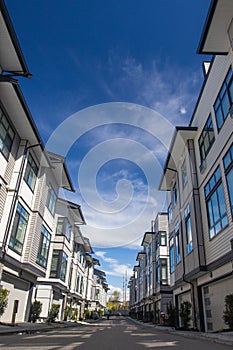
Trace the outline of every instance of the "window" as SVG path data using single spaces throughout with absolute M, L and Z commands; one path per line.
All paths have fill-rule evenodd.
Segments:
M 28 185 L 31 189 L 33 192 L 34 190 L 37 178 L 38 172 L 38 168 L 30 153 L 29 153 L 27 161 L 27 164 L 25 172 L 24 179 Z
M 0 151 L 7 160 L 13 143 L 13 141 L 15 134 L 8 121 L 3 112 L 1 108 L 0 109 Z
M 218 167 L 215 172 L 206 185 L 204 189 L 207 208 L 208 221 L 209 227 L 209 234 L 210 238 L 212 238 L 228 225 L 228 220 L 226 210 L 226 206 L 225 202 L 223 186 L 221 180 L 220 168 Z
M 231 209 L 231 213 L 233 217 L 233 143 L 225 156 L 223 160 L 227 183 L 229 198 Z
M 212 116 L 210 115 L 203 129 L 200 137 L 198 141 L 199 145 L 199 149 L 200 153 L 201 163 L 206 159 L 206 157 L 210 150 L 215 140 L 214 130 L 213 127 L 212 120 Z
M 84 293 L 83 292 L 83 276 L 79 273 L 78 272 L 76 286 L 76 291 L 80 294 Z
M 39 247 L 37 259 L 37 263 L 44 267 L 48 266 L 47 265 L 48 256 L 50 243 L 51 236 L 48 230 L 43 226 L 42 225 Z
M 229 112 L 230 107 L 232 106 L 233 98 L 233 93 L 232 74 L 232 70 L 231 67 L 226 77 L 222 87 L 215 102 L 214 107 L 216 118 L 218 129 L 219 130 L 220 130 Z
M 190 253 L 193 249 L 192 234 L 191 223 L 190 210 L 190 206 L 188 205 L 185 210 L 184 213 L 185 219 L 186 237 L 186 243 L 187 253 Z
M 176 262 L 177 264 L 180 263 L 181 259 L 180 250 L 180 239 L 179 224 L 176 224 L 175 227 L 175 239 L 176 255 Z
M 172 213 L 173 215 L 172 208 L 172 204 L 170 204 L 168 208 L 168 221 L 170 225 L 172 221 Z
M 47 206 L 52 215 L 54 215 L 55 211 L 56 200 L 57 198 L 56 194 L 51 185 L 50 186 L 48 194 Z
M 174 260 L 174 238 L 172 237 L 169 242 L 170 250 L 170 272 L 173 273 L 175 269 Z
M 160 231 L 159 233 L 160 245 L 162 246 L 166 246 L 167 244 L 167 235 L 166 231 Z
M 63 281 L 65 281 L 67 265 L 68 257 L 63 250 L 54 250 L 53 253 L 51 266 L 50 277 L 53 278 L 58 278 L 62 280 Z
M 178 193 L 177 188 L 177 183 L 175 183 L 172 190 L 173 202 L 173 206 L 176 206 L 177 202 L 177 197 Z
M 186 158 L 183 162 L 181 169 L 182 175 L 182 185 L 184 189 L 188 181 L 187 169 L 186 160 Z
M 57 226 L 56 235 L 61 235 L 66 237 L 69 242 L 70 242 L 71 235 L 71 231 L 72 227 L 67 218 L 63 217 L 59 217 L 57 222 Z
M 168 282 L 167 277 L 167 259 L 163 258 L 160 258 L 157 263 L 156 276 L 156 280 L 159 284 L 166 285 L 167 285 Z
M 9 246 L 18 253 L 21 254 L 22 252 L 25 235 L 29 218 L 29 214 L 27 212 L 22 206 L 20 203 L 18 203 L 16 212 L 13 224 L 12 232 L 11 234 Z

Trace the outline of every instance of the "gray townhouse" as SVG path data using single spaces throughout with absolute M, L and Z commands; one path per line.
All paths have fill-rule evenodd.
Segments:
M 0 321 L 12 323 L 28 321 L 30 314 L 30 307 L 34 300 L 42 301 L 42 311 L 41 318 L 46 320 L 52 303 L 60 304 L 59 319 L 63 319 L 68 306 L 76 311 L 76 318 L 83 316 L 85 308 L 92 299 L 94 268 L 98 261 L 91 256 L 93 252 L 88 238 L 83 237 L 79 225 L 86 224 L 80 207 L 75 203 L 59 198 L 59 189 L 74 191 L 73 187 L 64 158 L 59 155 L 46 151 L 38 131 L 18 83 L 18 77 L 31 77 L 13 27 L 4 1 L 0 0 L 0 151 L 0 287 L 9 290 L 8 305 Z
M 170 249 L 171 271 L 171 284 L 174 302 L 177 312 L 177 326 L 182 326 L 179 316 L 180 305 L 184 300 L 192 303 L 192 327 L 207 332 L 219 330 L 225 327 L 222 317 L 223 313 L 225 296 L 233 292 L 233 199 L 233 107 L 233 73 L 232 69 L 233 59 L 233 2 L 226 0 L 213 0 L 211 4 L 198 48 L 198 54 L 210 55 L 210 62 L 203 63 L 204 82 L 190 122 L 187 127 L 176 127 L 167 158 L 160 184 L 160 190 L 167 191 L 169 203 L 168 211 L 169 221 L 169 230 L 174 247 L 172 254 Z
M 168 225 L 167 246 L 169 263 L 164 265 L 164 276 L 169 276 L 168 283 L 176 313 L 175 323 L 178 328 L 183 326 L 179 313 L 182 303 L 186 301 L 191 302 L 191 318 L 190 327 L 201 331 L 208 332 L 216 331 L 227 327 L 223 320 L 224 300 L 227 294 L 233 294 L 233 69 L 233 2 L 229 0 L 212 0 L 203 30 L 198 48 L 198 54 L 209 55 L 209 60 L 203 62 L 203 84 L 192 116 L 188 126 L 176 126 L 161 178 L 159 189 L 166 192 L 169 205 L 167 209 L 168 219 Z M 156 318 L 152 321 L 162 323 L 157 314 L 157 310 L 166 312 L 160 301 L 160 293 L 156 286 L 157 280 L 161 274 L 156 265 L 157 257 L 152 267 L 155 278 L 153 283 L 154 307 L 149 305 L 148 298 L 143 291 L 145 287 L 147 252 L 145 248 L 138 256 L 139 265 L 134 267 L 134 273 L 129 282 L 130 294 L 130 304 L 132 315 L 137 316 L 139 310 L 140 319 L 146 319 L 143 309 L 148 310 L 153 309 Z M 142 245 L 148 249 L 153 233 L 145 233 Z M 159 266 L 165 257 L 161 254 Z M 161 238 L 158 249 L 162 249 Z
M 167 213 L 162 212 L 157 214 L 156 218 L 152 223 L 151 231 L 144 234 L 141 244 L 142 248 L 141 252 L 138 252 L 136 260 L 138 261 L 138 265 L 134 266 L 134 273 L 129 282 L 130 306 L 131 315 L 139 319 L 156 323 L 164 323 L 163 315 L 166 313 L 166 307 L 169 302 L 172 301 L 172 292 L 170 286 L 170 270 L 169 247 L 168 217 Z

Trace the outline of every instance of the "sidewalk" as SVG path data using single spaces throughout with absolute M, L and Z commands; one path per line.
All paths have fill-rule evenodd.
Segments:
M 202 332 L 188 331 L 176 330 L 175 328 L 171 327 L 161 326 L 150 323 L 146 323 L 134 319 L 130 319 L 133 321 L 140 324 L 146 327 L 150 327 L 158 329 L 160 331 L 164 332 L 168 332 L 168 333 L 182 336 L 195 339 L 203 339 L 222 344 L 229 345 L 233 346 L 233 331 L 229 331 L 213 333 L 206 333 Z
M 90 319 L 90 322 L 80 322 L 82 321 L 74 322 L 64 321 L 56 322 L 51 324 L 43 323 L 29 323 L 31 322 L 18 323 L 14 325 L 0 324 L 0 336 L 3 335 L 14 334 L 27 333 L 31 333 L 48 331 L 59 328 L 73 327 L 83 325 L 90 324 L 94 325 L 95 323 L 99 321 L 100 320 L 95 320 L 91 321 Z

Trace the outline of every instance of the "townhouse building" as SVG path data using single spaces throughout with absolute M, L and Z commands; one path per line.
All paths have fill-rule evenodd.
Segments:
M 136 317 L 145 321 L 152 321 L 155 323 L 160 323 L 164 321 L 160 316 L 165 314 L 167 305 L 172 299 L 172 293 L 170 287 L 170 270 L 169 247 L 168 218 L 167 213 L 158 213 L 155 220 L 152 223 L 151 232 L 146 232 L 143 237 L 141 244 L 143 248 L 137 255 L 138 266 L 134 266 L 134 273 L 129 282 L 130 296 L 130 308 L 132 316 Z
M 94 268 L 93 280 L 92 293 L 92 300 L 91 307 L 92 311 L 101 309 L 103 312 L 106 307 L 107 303 L 107 293 L 109 289 L 108 286 L 106 279 L 106 275 L 105 272 L 97 268 Z
M 59 198 L 59 188 L 69 191 L 75 191 L 73 187 L 64 158 L 59 155 L 46 151 L 41 138 L 25 100 L 18 84 L 18 76 L 31 77 L 4 2 L 0 0 L 0 148 L 0 287 L 9 290 L 8 305 L 1 319 L 5 322 L 19 322 L 28 321 L 30 316 L 30 307 L 34 300 L 42 301 L 42 309 L 41 318 L 46 320 L 52 303 L 60 304 L 59 319 L 63 319 L 65 310 L 69 306 L 75 309 L 77 318 L 83 316 L 84 310 L 91 298 L 94 270 L 97 260 L 90 255 L 93 251 L 88 238 L 83 237 L 79 225 L 86 224 L 80 206 L 75 203 Z
M 227 327 L 223 320 L 224 300 L 226 295 L 232 294 L 233 288 L 233 161 L 233 73 L 232 69 L 233 61 L 233 2 L 226 0 L 213 0 L 210 5 L 209 11 L 198 48 L 198 54 L 210 55 L 210 60 L 203 63 L 204 80 L 189 126 L 176 126 L 161 178 L 159 189 L 167 192 L 168 208 L 168 244 L 166 248 L 169 256 L 169 265 L 164 264 L 167 269 L 173 302 L 176 312 L 176 327 L 183 327 L 179 313 L 181 305 L 185 300 L 191 303 L 191 318 L 190 327 L 207 332 L 216 331 Z M 140 305 L 141 318 L 145 320 L 140 303 L 146 296 L 143 292 L 143 285 L 146 274 L 147 252 L 145 248 L 138 256 L 139 265 L 135 267 L 134 272 L 129 284 L 130 289 L 131 307 L 132 313 L 137 313 L 136 305 Z M 160 298 L 156 285 L 159 274 L 155 257 L 155 266 L 151 265 L 155 276 L 153 284 L 155 299 L 154 310 L 164 310 L 160 303 L 156 304 L 156 298 Z M 143 246 L 149 248 L 152 233 L 145 233 L 143 240 Z
M 232 114 L 233 92 L 233 74 L 232 70 L 233 58 L 232 48 L 233 30 L 233 2 L 225 0 L 219 1 L 212 1 L 197 53 L 213 55 L 210 62 L 204 64 L 204 82 L 192 117 L 188 127 L 177 127 L 172 140 L 160 184 L 160 190 L 168 191 L 168 199 L 170 204 L 168 208 L 169 220 L 169 232 L 173 235 L 174 249 L 174 254 L 170 256 L 172 269 L 171 274 L 171 282 L 177 314 L 177 325 L 182 326 L 179 316 L 180 305 L 184 301 L 190 301 L 192 306 L 192 319 L 191 326 L 203 331 L 215 331 L 226 327 L 223 321 L 224 299 L 226 295 L 232 294 L 233 286 L 233 226 L 232 222 L 233 184 L 233 157 L 233 123 Z

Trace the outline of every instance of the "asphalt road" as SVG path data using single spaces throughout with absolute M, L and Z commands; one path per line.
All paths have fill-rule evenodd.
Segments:
M 226 350 L 231 348 L 230 346 L 216 343 L 209 340 L 199 340 L 168 333 L 154 328 L 149 328 L 140 324 L 135 324 L 132 320 L 122 317 L 113 317 L 108 320 L 104 320 L 100 323 L 87 325 L 82 325 L 66 328 L 55 329 L 51 331 L 31 334 L 20 334 L 0 336 L 0 348 L 11 350 L 21 350 L 25 348 L 35 350 L 73 350 L 77 349 L 84 350 L 134 350 L 153 349 L 170 350 L 170 348 L 177 350 Z

